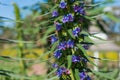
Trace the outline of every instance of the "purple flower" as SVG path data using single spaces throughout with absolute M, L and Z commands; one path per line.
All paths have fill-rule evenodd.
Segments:
M 83 15 L 85 15 L 85 11 L 84 8 L 77 5 L 76 4 L 73 8 L 75 13 L 76 12 L 77 12 Z
M 60 51 L 61 50 L 65 50 L 66 48 L 66 43 L 67 45 L 66 41 L 59 43 L 58 47 Z
M 74 12 L 78 12 L 80 8 L 78 5 L 76 5 L 73 7 L 74 11 Z
M 63 9 L 67 6 L 67 3 L 63 1 L 61 1 L 59 7 Z
M 80 28 L 78 27 L 76 27 L 72 32 L 75 37 L 77 37 L 80 31 Z
M 52 35 L 51 38 L 51 44 L 52 44 L 58 40 L 56 36 L 54 35 Z
M 72 58 L 72 62 L 77 63 L 75 62 L 80 62 L 80 56 L 73 55 Z
M 87 75 L 86 80 L 93 80 L 88 76 Z
M 52 13 L 52 17 L 57 17 L 59 15 L 57 11 L 55 9 Z
M 52 65 L 53 68 L 58 68 L 58 64 L 55 63 L 53 64 Z
M 58 58 L 59 59 L 62 55 L 61 51 L 59 50 L 58 50 L 54 52 L 54 57 Z
M 80 74 L 79 72 L 80 80 L 91 80 L 91 79 L 85 72 L 81 72 Z
M 68 14 L 63 16 L 62 21 L 64 23 L 68 22 L 72 22 L 74 19 L 74 18 L 71 13 Z
M 56 23 L 56 29 L 57 31 L 61 30 L 62 26 L 62 24 L 58 23 Z
M 63 16 L 62 21 L 64 23 L 68 22 L 69 21 L 69 17 L 67 16 Z
M 87 75 L 86 74 L 85 72 L 81 72 L 80 74 L 79 72 L 80 80 L 87 80 L 85 79 Z
M 85 11 L 81 6 L 78 12 L 83 15 L 85 15 Z
M 67 48 L 73 48 L 74 46 L 74 41 L 70 40 L 68 40 L 67 43 Z
M 70 14 L 67 14 L 68 19 L 71 23 L 74 19 L 71 13 L 69 13 Z
M 63 73 L 68 74 L 70 74 L 70 71 L 63 67 L 59 67 L 61 68 L 58 68 L 56 73 L 58 76 L 58 77 L 62 76 Z

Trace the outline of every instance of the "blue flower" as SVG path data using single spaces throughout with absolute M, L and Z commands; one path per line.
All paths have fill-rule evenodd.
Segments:
M 62 1 L 61 0 L 59 7 L 63 9 L 66 8 L 67 4 L 66 2 Z
M 72 62 L 77 63 L 75 62 L 80 62 L 80 56 L 73 55 L 72 58 Z
M 57 31 L 61 30 L 62 26 L 62 24 L 58 23 L 56 23 L 56 29 Z
M 81 72 L 80 74 L 79 72 L 80 80 L 91 80 L 91 79 L 85 72 Z
M 85 15 L 85 11 L 81 6 L 78 12 L 83 15 Z
M 60 50 L 58 50 L 54 52 L 54 58 L 55 56 L 58 60 L 62 55 L 62 54 Z
M 70 12 L 69 14 L 67 14 L 68 19 L 71 23 L 74 19 L 74 18 Z
M 80 28 L 78 27 L 76 27 L 72 32 L 75 37 L 77 37 L 80 31 Z
M 52 65 L 53 68 L 58 68 L 58 64 L 55 63 L 53 64 Z
M 62 22 L 65 23 L 69 21 L 69 20 L 68 16 L 66 16 L 64 15 L 62 19 Z
M 74 19 L 74 18 L 71 13 L 68 14 L 63 16 L 62 21 L 64 23 L 68 22 L 72 22 Z
M 78 5 L 76 5 L 73 7 L 74 11 L 74 12 L 78 12 L 80 8 Z
M 93 80 L 88 76 L 87 75 L 86 80 Z
M 59 43 L 58 48 L 60 50 L 65 50 L 66 48 L 66 43 L 67 45 L 66 41 Z
M 57 11 L 55 9 L 52 13 L 52 17 L 57 17 L 59 15 Z
M 74 41 L 70 40 L 68 40 L 67 43 L 67 48 L 73 48 L 74 46 Z
M 76 12 L 77 12 L 83 15 L 85 15 L 85 11 L 84 8 L 77 5 L 76 4 L 73 8 L 75 13 Z
M 86 73 L 84 72 L 82 72 L 78 75 L 80 76 L 80 80 L 85 80 L 86 76 Z
M 56 36 L 54 35 L 52 35 L 51 38 L 51 44 L 52 44 L 58 40 Z
M 59 78 L 60 77 L 64 74 L 62 73 L 66 74 L 70 74 L 70 71 L 63 67 L 61 67 L 57 69 L 56 74 L 57 74 Z

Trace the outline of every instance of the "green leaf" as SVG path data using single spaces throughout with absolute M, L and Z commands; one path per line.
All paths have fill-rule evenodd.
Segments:
M 89 56 L 83 47 L 79 44 L 77 44 L 77 47 L 83 52 L 85 57 L 89 60 L 90 63 L 97 67 L 99 67 L 97 65 L 92 62 L 89 58 Z
M 53 77 L 45 80 L 58 80 L 58 76 L 54 76 L 55 77 Z
M 70 36 L 74 39 L 75 39 L 75 37 L 72 33 L 72 29 L 69 29 L 68 32 Z
M 61 16 L 57 17 L 54 21 L 56 22 L 56 21 L 61 19 L 63 17 Z
M 20 15 L 20 11 L 19 8 L 16 3 L 13 3 L 14 9 L 14 15 L 15 13 L 16 20 L 20 20 L 21 19 Z
M 8 75 L 17 79 L 28 79 L 29 80 L 33 78 L 31 77 L 29 77 L 17 74 L 9 73 L 8 74 Z
M 89 43 L 93 43 L 93 41 L 87 36 L 86 35 L 84 39 L 86 39 L 84 41 Z
M 4 76 L 11 77 L 7 74 L 9 73 L 13 73 L 13 72 L 5 70 L 0 70 L 0 76 Z
M 13 19 L 1 16 L 0 15 L 0 20 L 3 19 L 15 21 Z
M 104 41 L 108 41 L 97 36 L 92 35 L 89 37 L 94 37 L 94 38 Z
M 112 14 L 110 13 L 108 13 L 104 15 L 108 16 L 107 17 L 116 22 L 120 22 L 120 19 L 119 19 Z
M 47 77 L 56 72 L 57 69 L 55 69 L 53 70 L 45 76 L 47 76 Z
M 70 68 L 72 63 L 72 57 L 73 56 L 69 55 L 67 57 L 68 64 L 68 68 Z
M 11 60 L 13 59 L 7 56 L 0 56 L 0 60 L 9 62 L 13 61 Z
M 116 80 L 114 78 L 109 75 L 108 75 L 105 73 L 100 72 L 92 70 L 92 71 L 94 74 L 99 76 L 102 77 L 107 78 L 105 79 Z
M 27 44 L 25 43 L 32 43 L 30 44 L 34 43 L 30 41 L 25 41 L 17 40 L 5 39 L 0 39 L 0 42 L 9 43 L 21 43 L 19 42 Z
M 76 79 L 74 80 L 80 80 L 79 74 L 79 70 L 77 69 L 75 69 L 75 77 Z
M 49 11 L 51 12 L 56 9 L 59 5 L 57 4 Z

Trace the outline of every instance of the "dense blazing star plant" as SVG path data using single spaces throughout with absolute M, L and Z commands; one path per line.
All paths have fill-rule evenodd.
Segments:
M 85 50 L 88 50 L 90 42 L 87 41 L 86 38 L 88 39 L 88 35 L 86 33 L 85 35 L 84 25 L 83 27 L 84 23 L 83 20 L 86 18 L 84 17 L 86 14 L 84 6 L 84 1 L 80 0 L 58 0 L 57 3 L 59 4 L 57 8 L 58 9 L 53 10 L 52 15 L 53 20 L 54 18 L 54 24 L 56 28 L 55 34 L 51 36 L 51 43 L 52 45 L 56 43 L 58 43 L 58 44 L 55 50 L 53 55 L 55 58 L 55 63 L 53 64 L 53 68 L 56 68 L 56 74 L 59 78 L 61 80 L 91 80 L 91 79 L 88 74 L 89 71 L 90 73 L 89 67 L 88 69 L 87 64 L 89 61 L 88 57 L 86 55 Z

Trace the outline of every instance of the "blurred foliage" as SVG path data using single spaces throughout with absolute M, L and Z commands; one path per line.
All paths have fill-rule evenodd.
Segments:
M 0 35 L 0 48 L 5 50 L 2 52 L 0 52 L 1 57 L 0 58 L 0 63 L 3 64 L 0 68 L 0 77 L 1 80 L 21 80 L 25 79 L 40 80 L 56 80 L 57 77 L 51 77 L 53 76 L 55 71 L 50 68 L 51 59 L 51 55 L 48 54 L 52 53 L 56 45 L 55 44 L 52 48 L 48 41 L 50 41 L 49 36 L 54 33 L 55 28 L 53 27 L 54 25 L 53 19 L 51 17 L 51 12 L 59 5 L 55 3 L 55 0 L 48 0 L 48 2 L 44 3 L 39 3 L 39 2 L 29 7 L 27 6 L 23 7 L 24 10 L 28 9 L 33 12 L 31 13 L 33 14 L 27 15 L 23 20 L 21 17 L 21 13 L 17 4 L 13 3 L 14 8 L 14 12 L 16 19 L 17 20 L 13 20 L 5 17 L 0 16 L 0 30 L 2 30 L 2 32 Z M 91 1 L 85 0 L 87 5 L 89 8 L 90 9 L 86 10 L 87 16 L 83 19 L 86 21 L 87 19 L 87 22 L 85 22 L 84 26 L 86 26 L 85 30 L 89 30 L 90 26 L 92 25 L 97 26 L 100 30 L 109 35 L 111 35 L 112 31 L 111 32 L 108 26 L 110 26 L 106 21 L 102 19 L 101 15 L 105 15 L 110 19 L 115 22 L 116 22 L 120 21 L 111 13 L 106 13 L 102 10 L 106 7 L 104 5 L 105 5 L 113 1 L 111 0 L 107 0 L 104 2 L 99 2 L 95 3 L 94 0 L 89 0 Z M 20 74 L 21 70 L 22 69 L 18 67 L 20 66 L 19 61 L 24 61 L 22 63 L 26 70 L 26 72 L 28 71 L 31 66 L 37 63 L 41 63 L 46 61 L 47 67 L 48 68 L 49 68 L 48 72 L 49 73 L 44 76 L 40 76 L 33 74 L 32 76 L 28 77 L 27 72 L 26 75 L 22 75 Z M 8 27 L 4 26 L 4 22 L 7 22 L 5 21 L 15 22 L 15 23 L 14 27 Z M 104 75 L 100 76 L 102 74 L 97 73 L 97 75 L 94 80 L 97 80 L 99 76 L 99 80 L 105 80 L 107 79 L 103 79 Z M 112 75 L 115 79 L 117 74 L 117 70 L 113 71 L 115 72 L 107 73 L 107 75 Z M 17 53 L 23 54 L 21 57 L 17 55 L 19 54 Z M 94 22 L 97 24 L 92 24 L 92 22 Z M 31 59 L 35 58 L 32 61 Z M 99 6 L 102 4 L 103 6 Z M 28 60 L 28 56 L 29 58 L 30 60 Z M 47 59 L 46 57 L 47 54 Z M 21 46 L 22 44 L 22 48 Z M 8 65 L 9 63 L 9 67 Z

